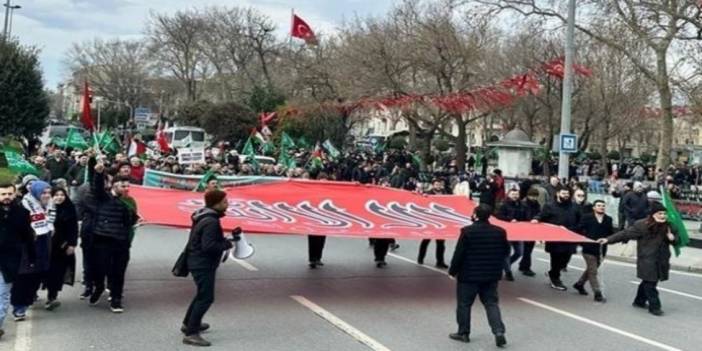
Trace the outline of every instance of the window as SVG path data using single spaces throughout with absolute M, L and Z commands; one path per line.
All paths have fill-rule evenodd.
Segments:
M 174 139 L 177 141 L 183 140 L 183 139 L 187 138 L 190 133 L 189 131 L 185 130 L 176 130 L 175 133 Z
M 195 142 L 204 142 L 204 132 L 198 131 L 193 131 L 191 132 L 192 138 L 192 140 Z

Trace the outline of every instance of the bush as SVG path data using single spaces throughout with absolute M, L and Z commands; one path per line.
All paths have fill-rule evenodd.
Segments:
M 443 152 L 447 151 L 450 147 L 450 143 L 446 140 L 442 139 L 438 139 L 433 142 L 433 145 L 438 151 Z
M 251 130 L 257 126 L 257 116 L 247 107 L 234 102 L 212 103 L 204 100 L 200 100 L 184 106 L 179 111 L 177 120 L 183 123 L 200 127 L 213 136 L 215 140 L 234 141 L 246 139 L 250 134 Z
M 387 146 L 389 149 L 393 149 L 402 150 L 406 148 L 408 144 L 406 138 L 401 136 L 394 136 L 387 142 Z
M 620 159 L 620 155 L 619 151 L 613 150 L 611 151 L 609 151 L 607 155 L 607 158 L 612 160 L 616 160 Z

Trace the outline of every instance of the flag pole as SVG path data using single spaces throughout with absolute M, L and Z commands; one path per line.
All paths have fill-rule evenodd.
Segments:
M 294 21 L 294 8 L 291 8 L 291 25 L 289 35 L 289 45 L 292 52 L 292 49 L 293 39 L 292 35 L 294 28 L 293 29 Z

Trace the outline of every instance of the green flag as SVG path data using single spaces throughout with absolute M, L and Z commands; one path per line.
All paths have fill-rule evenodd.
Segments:
M 273 143 L 269 141 L 265 143 L 264 143 L 262 147 L 262 153 L 267 156 L 269 156 L 273 155 L 275 151 L 275 147 Z
M 338 149 L 337 150 L 328 138 L 322 145 L 329 153 L 333 158 L 338 158 L 340 155 L 340 153 Z
M 251 137 L 249 137 L 246 142 L 243 149 L 242 150 L 242 154 L 246 155 L 247 156 L 247 160 L 253 165 L 256 170 L 258 170 L 259 166 L 257 161 L 255 157 L 256 155 L 254 144 Z
M 300 148 L 306 149 L 310 148 L 310 146 L 309 144 L 303 136 L 298 139 L 297 144 Z
M 683 222 L 680 214 L 677 210 L 672 200 L 668 191 L 661 185 L 660 190 L 662 197 L 662 204 L 666 209 L 668 224 L 676 231 L 678 238 L 674 246 L 675 256 L 679 256 L 681 252 L 681 248 L 688 245 L 690 241 L 688 232 Z
M 291 148 L 295 148 L 296 146 L 294 140 L 285 132 L 282 133 L 281 142 L 281 148 L 285 148 L 286 150 Z
M 417 155 L 416 154 L 412 154 L 412 161 L 418 168 L 421 167 L 422 163 L 422 162 L 421 158 Z
M 90 146 L 86 141 L 81 134 L 77 129 L 70 128 L 67 136 L 65 140 L 65 146 L 66 148 L 70 147 L 76 149 L 84 150 L 89 148 Z
M 38 175 L 39 173 L 35 166 L 33 165 L 24 158 L 24 156 L 14 151 L 9 149 L 5 149 L 4 152 L 8 165 L 8 167 L 11 171 L 22 174 L 31 174 Z
M 193 192 L 197 192 L 205 189 L 206 186 L 209 181 L 214 177 L 215 177 L 215 173 L 211 170 L 208 170 L 202 177 L 196 186 L 193 190 Z
M 118 153 L 120 149 L 120 145 L 118 141 L 110 131 L 107 131 L 99 133 L 97 138 L 99 148 L 103 151 L 109 154 L 114 154 Z

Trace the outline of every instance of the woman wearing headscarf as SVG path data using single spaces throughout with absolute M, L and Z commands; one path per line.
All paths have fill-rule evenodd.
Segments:
M 13 315 L 16 321 L 23 321 L 26 317 L 26 311 L 33 303 L 44 275 L 49 270 L 51 242 L 51 237 L 54 230 L 55 210 L 51 196 L 51 186 L 46 182 L 37 180 L 32 183 L 27 194 L 22 198 L 21 205 L 30 212 L 30 223 L 35 237 L 33 246 L 23 250 L 18 276 L 11 290 L 11 303 L 13 307 Z
M 63 188 L 55 188 L 52 192 L 52 197 L 56 210 L 56 218 L 54 222 L 54 233 L 52 237 L 51 244 L 50 267 L 44 283 L 48 291 L 47 301 L 44 307 L 50 311 L 60 306 L 60 302 L 57 300 L 59 291 L 61 291 L 64 284 L 73 285 L 75 273 L 75 248 L 77 244 L 78 230 L 78 222 L 76 210 L 68 195 L 67 191 Z
M 679 239 L 678 235 L 671 227 L 668 222 L 666 207 L 655 201 L 651 206 L 648 217 L 637 221 L 631 226 L 604 239 L 598 239 L 599 244 L 610 244 L 630 240 L 637 240 L 637 278 L 642 279 L 632 306 L 640 308 L 648 308 L 650 313 L 657 316 L 663 315 L 657 287 L 658 282 L 668 280 L 669 276 L 671 255 L 670 246 L 675 244 Z

